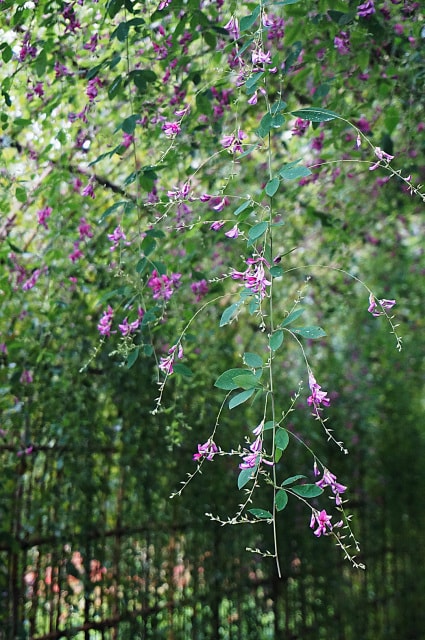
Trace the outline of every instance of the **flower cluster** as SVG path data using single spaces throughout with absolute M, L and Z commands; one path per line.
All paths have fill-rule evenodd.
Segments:
M 316 483 L 317 486 L 323 489 L 328 486 L 330 487 L 335 496 L 335 501 L 337 506 L 342 506 L 342 500 L 340 495 L 346 491 L 347 487 L 338 482 L 336 476 L 327 469 L 325 468 L 323 473 L 323 477 Z M 315 466 L 315 468 L 315 475 L 319 474 Z
M 220 142 L 224 148 L 228 150 L 229 153 L 236 153 L 238 152 L 242 153 L 243 151 L 242 141 L 248 137 L 242 130 L 238 130 L 236 135 L 228 135 L 223 137 Z
M 330 404 L 330 400 L 328 396 L 326 391 L 322 391 L 320 386 L 317 382 L 313 374 L 310 369 L 309 374 L 309 386 L 312 394 L 308 397 L 307 402 L 309 405 L 313 405 L 315 409 L 315 413 L 317 413 L 321 404 L 327 408 Z
M 104 336 L 109 336 L 111 333 L 112 324 L 114 312 L 111 306 L 108 306 L 106 310 L 99 321 L 97 328 L 100 334 Z
M 159 369 L 167 375 L 173 374 L 173 367 L 176 355 L 180 359 L 182 359 L 184 354 L 182 344 L 177 344 L 170 348 L 168 352 L 168 356 L 160 358 Z
M 162 299 L 165 301 L 169 300 L 174 292 L 180 284 L 181 274 L 179 273 L 172 273 L 170 277 L 165 274 L 159 275 L 156 269 L 152 273 L 147 284 L 153 290 L 153 299 Z
M 263 257 L 259 256 L 258 258 L 250 258 L 245 261 L 248 267 L 244 272 L 233 270 L 231 274 L 232 279 L 239 280 L 237 279 L 242 279 L 246 287 L 251 290 L 254 294 L 258 295 L 261 301 L 267 294 L 267 287 L 271 285 L 271 281 L 266 278 L 264 266 L 271 267 Z
M 212 462 L 215 452 L 216 454 L 219 450 L 216 444 L 212 440 L 208 440 L 203 444 L 198 444 L 198 449 L 197 453 L 193 454 L 192 460 L 198 461 L 204 458 Z
M 381 307 L 381 311 L 378 307 L 378 305 L 372 293 L 370 293 L 369 298 L 369 305 L 368 310 L 374 317 L 378 317 L 384 314 L 384 310 L 388 309 L 389 310 L 396 304 L 396 300 L 390 300 L 384 299 L 378 300 L 379 306 Z
M 315 536 L 319 537 L 323 534 L 325 535 L 328 533 L 327 528 L 329 529 L 329 533 L 332 529 L 332 525 L 330 521 L 332 516 L 328 515 L 325 510 L 320 511 L 313 510 L 310 522 L 310 528 L 314 529 L 317 524 L 317 528 L 313 531 Z

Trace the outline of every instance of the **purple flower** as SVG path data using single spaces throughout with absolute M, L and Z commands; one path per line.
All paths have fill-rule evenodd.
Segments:
M 95 197 L 94 188 L 92 180 L 90 180 L 86 186 L 82 191 L 82 195 L 84 196 L 88 196 L 94 199 Z
M 203 444 L 197 444 L 198 451 L 193 455 L 192 459 L 195 461 L 205 458 L 210 461 L 212 461 L 215 453 L 217 453 L 219 450 L 216 444 L 211 440 L 209 440 Z
M 367 1 L 361 4 L 357 7 L 357 13 L 359 17 L 368 17 L 374 14 L 376 10 L 375 9 L 373 0 L 367 0 Z
M 225 233 L 225 237 L 226 236 L 233 239 L 233 238 L 237 238 L 239 235 L 239 231 L 238 226 L 236 223 L 233 228 Z
M 228 135 L 223 137 L 220 142 L 221 142 L 222 146 L 226 149 L 231 153 L 243 152 L 242 141 L 248 137 L 242 130 L 238 130 L 236 135 Z
M 22 373 L 19 380 L 22 384 L 31 384 L 33 381 L 33 376 L 31 371 L 29 370 L 24 369 L 22 372 Z
M 210 229 L 216 231 L 220 230 L 224 225 L 225 224 L 224 221 L 216 221 L 211 224 Z
M 141 320 L 137 319 L 131 323 L 129 323 L 127 317 L 126 317 L 122 323 L 118 325 L 118 327 L 121 333 L 124 337 L 129 335 L 138 329 Z
M 79 237 L 81 241 L 85 238 L 92 238 L 93 236 L 93 232 L 91 226 L 86 220 L 83 216 L 81 219 L 80 217 L 80 223 L 78 228 L 79 232 Z
M 337 50 L 340 55 L 345 55 L 349 54 L 350 50 L 350 43 L 349 36 L 346 31 L 341 31 L 334 39 L 334 46 Z
M 264 459 L 262 452 L 262 440 L 261 435 L 258 435 L 254 442 L 249 447 L 251 452 L 243 457 L 243 462 L 238 465 L 241 470 L 253 468 L 262 462 L 263 462 L 273 467 L 274 462 Z
M 239 39 L 240 35 L 239 26 L 237 18 L 232 17 L 224 27 L 234 38 L 235 40 Z
M 368 310 L 374 317 L 378 317 L 384 314 L 384 310 L 386 309 L 390 310 L 396 303 L 396 300 L 389 300 L 385 299 L 377 300 L 382 310 L 379 310 L 375 298 L 371 292 L 369 298 L 369 305 Z
M 196 302 L 199 302 L 208 292 L 208 284 L 206 280 L 202 278 L 202 280 L 195 282 L 191 284 L 191 289 L 194 294 L 195 294 L 196 298 Z
M 336 476 L 329 471 L 326 467 L 324 470 L 322 479 L 315 483 L 317 486 L 323 489 L 327 486 L 330 486 L 332 491 L 336 497 L 336 504 L 341 507 L 342 501 L 339 495 L 346 491 L 347 487 L 338 482 Z
M 46 229 L 48 229 L 48 226 L 47 221 L 50 216 L 52 212 L 52 208 L 50 207 L 46 207 L 41 210 L 38 211 L 37 214 L 38 223 Z
M 110 251 L 114 251 L 119 245 L 121 240 L 124 241 L 125 246 L 126 245 L 130 245 L 130 242 L 126 242 L 126 236 L 120 226 L 117 226 L 113 232 L 113 233 L 107 235 L 108 239 L 112 244 L 111 248 L 110 246 Z
M 332 525 L 330 521 L 332 517 L 327 514 L 325 510 L 320 511 L 313 510 L 310 523 L 310 528 L 314 529 L 317 524 L 317 527 L 313 534 L 319 537 L 323 534 L 326 535 L 327 533 L 327 527 L 331 532 L 332 528 Z
M 311 392 L 311 395 L 308 397 L 307 402 L 309 405 L 313 405 L 317 414 L 319 407 L 320 403 L 327 408 L 330 404 L 330 400 L 327 396 L 327 391 L 321 391 L 321 386 L 317 382 L 313 374 L 310 369 L 309 374 L 309 384 Z
M 271 281 L 268 280 L 265 275 L 264 264 L 269 266 L 266 260 L 261 256 L 257 258 L 250 258 L 246 260 L 248 267 L 245 272 L 239 272 L 235 270 L 232 271 L 231 276 L 234 280 L 242 279 L 246 287 L 256 294 L 262 299 L 267 296 L 267 287 L 271 285 Z
M 182 359 L 184 354 L 182 345 L 178 344 L 170 348 L 168 352 L 168 356 L 162 357 L 160 358 L 159 369 L 167 375 L 173 374 L 173 365 L 175 360 L 176 354 L 176 350 L 178 359 Z
M 180 132 L 181 128 L 179 123 L 175 122 L 166 122 L 162 127 L 162 129 L 167 137 L 169 138 L 173 138 L 174 137 Z
M 111 306 L 108 306 L 107 309 L 102 316 L 97 326 L 99 333 L 104 336 L 108 336 L 111 334 L 111 330 L 113 317 L 114 312 Z
M 383 161 L 389 163 L 393 158 L 394 160 L 394 156 L 391 155 L 382 150 L 380 147 L 375 147 L 374 152 L 378 159 L 378 161 L 368 168 L 371 172 L 372 171 L 376 169 L 380 166 L 380 162 Z
M 169 300 L 174 292 L 174 291 L 180 284 L 181 273 L 172 273 L 170 277 L 165 274 L 159 275 L 156 269 L 151 274 L 147 284 L 153 290 L 153 299 L 158 299 Z

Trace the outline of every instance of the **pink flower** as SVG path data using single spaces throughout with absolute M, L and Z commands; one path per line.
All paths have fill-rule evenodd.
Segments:
M 173 138 L 174 137 L 180 132 L 181 128 L 179 123 L 175 122 L 166 122 L 162 127 L 162 129 L 167 137 L 169 138 Z
M 226 236 L 233 239 L 233 238 L 237 238 L 239 235 L 239 231 L 237 223 L 233 228 L 225 233 L 225 237 Z
M 314 405 L 315 410 L 316 414 L 321 404 L 327 408 L 330 404 L 330 400 L 327 396 L 327 391 L 321 391 L 321 386 L 317 382 L 313 374 L 310 369 L 309 374 L 309 383 L 311 394 L 308 398 L 306 402 L 310 405 Z
M 374 317 L 378 317 L 384 314 L 384 310 L 388 309 L 389 310 L 396 304 L 396 300 L 389 300 L 385 299 L 377 300 L 382 310 L 379 310 L 375 298 L 371 292 L 369 298 L 369 305 L 368 310 Z
M 122 323 L 118 325 L 118 327 L 121 333 L 124 337 L 129 335 L 138 329 L 141 320 L 137 319 L 131 323 L 129 323 L 127 317 L 126 317 Z
M 161 298 L 165 301 L 170 299 L 175 290 L 180 285 L 181 273 L 172 273 L 170 277 L 165 274 L 159 275 L 156 269 L 151 274 L 147 284 L 153 290 L 153 299 L 159 299 Z
M 202 280 L 195 282 L 191 284 L 191 289 L 194 294 L 195 294 L 196 298 L 196 302 L 199 302 L 208 292 L 208 284 L 206 280 L 202 278 Z
M 131 245 L 129 244 L 131 243 L 126 241 L 126 236 L 120 226 L 117 226 L 113 232 L 113 233 L 107 235 L 108 239 L 112 244 L 111 248 L 110 246 L 110 251 L 114 251 L 120 244 L 121 240 L 123 241 L 126 246 Z
M 378 161 L 370 167 L 369 168 L 370 172 L 376 169 L 380 166 L 380 162 L 383 161 L 388 163 L 389 162 L 395 157 L 385 152 L 379 147 L 375 147 L 374 151 L 378 159 Z
M 211 440 L 209 440 L 203 444 L 197 444 L 198 451 L 193 455 L 192 459 L 195 461 L 205 458 L 210 461 L 212 461 L 215 453 L 217 453 L 219 450 L 216 444 Z
M 90 180 L 86 186 L 82 191 L 82 195 L 84 196 L 88 196 L 94 199 L 95 197 L 93 182 Z
M 100 334 L 104 336 L 108 336 L 111 334 L 111 330 L 113 317 L 114 312 L 111 306 L 108 306 L 106 310 L 98 323 L 97 328 Z
M 271 466 L 274 464 L 272 461 L 264 459 L 262 452 L 262 440 L 261 435 L 258 435 L 254 442 L 249 447 L 251 452 L 243 457 L 243 462 L 238 465 L 241 470 L 253 468 L 262 462 Z
M 179 343 L 170 348 L 168 352 L 168 356 L 160 358 L 159 369 L 167 375 L 173 375 L 173 366 L 175 359 L 177 350 L 177 358 L 182 359 L 184 354 L 182 345 Z
M 248 267 L 245 272 L 239 272 L 235 270 L 232 271 L 231 276 L 234 280 L 242 279 L 246 287 L 252 291 L 253 293 L 258 295 L 261 300 L 267 295 L 267 287 L 271 285 L 271 281 L 268 280 L 265 275 L 264 264 L 269 266 L 266 260 L 262 257 L 250 258 L 246 260 Z
M 349 54 L 350 50 L 350 42 L 348 33 L 342 30 L 334 39 L 334 46 L 337 50 L 340 55 L 345 55 Z
M 372 15 L 376 12 L 375 9 L 373 0 L 367 0 L 367 1 L 357 7 L 357 13 L 359 17 L 368 17 Z
M 33 376 L 31 371 L 29 370 L 24 369 L 22 372 L 22 373 L 19 380 L 22 384 L 31 384 L 33 381 Z
M 211 224 L 210 229 L 216 231 L 220 230 L 224 225 L 225 224 L 224 221 L 216 221 Z
M 342 501 L 340 495 L 346 491 L 347 487 L 338 482 L 336 476 L 329 471 L 326 467 L 324 470 L 322 479 L 316 482 L 317 486 L 323 489 L 327 486 L 330 486 L 332 491 L 336 497 L 336 504 L 341 507 Z
M 327 514 L 325 510 L 320 511 L 313 510 L 310 523 L 310 528 L 314 529 L 317 524 L 317 527 L 313 534 L 319 537 L 323 534 L 326 535 L 327 533 L 327 527 L 331 532 L 332 528 L 332 525 L 330 521 L 332 517 Z
M 92 238 L 93 236 L 93 232 L 91 226 L 86 220 L 83 216 L 81 219 L 80 217 L 80 223 L 78 228 L 79 232 L 79 237 L 81 241 L 85 238 Z
M 237 18 L 232 17 L 224 27 L 234 38 L 235 40 L 239 39 L 240 35 L 238 20 Z
M 47 206 L 41 210 L 38 211 L 37 214 L 38 223 L 46 229 L 48 229 L 48 226 L 47 221 L 50 216 L 52 212 L 52 208 Z

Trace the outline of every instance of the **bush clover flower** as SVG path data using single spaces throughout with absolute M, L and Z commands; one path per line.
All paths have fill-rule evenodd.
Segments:
M 106 310 L 99 321 L 97 328 L 99 332 L 102 336 L 110 336 L 111 332 L 113 317 L 114 312 L 111 306 L 108 306 Z
M 180 124 L 177 122 L 170 122 L 166 121 L 162 128 L 167 138 L 173 138 L 180 133 L 181 129 Z
M 311 370 L 309 372 L 309 386 L 312 394 L 308 397 L 307 402 L 309 405 L 313 405 L 315 409 L 315 413 L 317 413 L 321 404 L 327 408 L 330 404 L 330 400 L 328 396 L 326 391 L 322 391 L 320 386 L 317 382 Z
M 357 6 L 357 15 L 360 17 L 368 17 L 372 15 L 376 12 L 373 0 L 367 0 L 367 1 Z
M 235 224 L 232 229 L 228 230 L 230 231 L 225 232 L 225 236 L 232 239 L 237 238 L 239 235 L 239 229 L 237 224 Z
M 323 533 L 323 535 L 327 535 L 332 529 L 332 525 L 330 521 L 332 516 L 328 515 L 325 510 L 320 511 L 313 510 L 310 522 L 310 528 L 314 529 L 318 525 L 314 532 L 314 536 L 320 537 Z
M 371 166 L 369 168 L 370 171 L 376 170 L 380 165 L 380 162 L 383 161 L 389 163 L 393 158 L 394 160 L 394 156 L 389 154 L 384 151 L 379 147 L 375 147 L 374 150 L 376 157 L 377 155 L 378 161 L 376 162 Z
M 396 304 L 396 300 L 380 299 L 378 302 L 382 310 L 379 310 L 375 298 L 371 292 L 369 298 L 369 305 L 368 310 L 374 317 L 378 317 L 384 314 L 384 310 L 390 310 Z
M 251 452 L 246 454 L 243 458 L 243 463 L 242 461 L 239 465 L 240 470 L 254 468 L 262 462 L 271 466 L 273 466 L 273 461 L 265 459 L 262 453 L 262 438 L 259 434 L 249 448 Z M 257 427 L 255 431 L 259 428 Z
M 162 357 L 160 358 L 159 369 L 168 376 L 173 374 L 173 367 L 176 355 L 176 350 L 178 359 L 182 359 L 184 354 L 182 345 L 180 343 L 179 345 L 175 345 L 170 348 L 168 352 L 168 356 Z
M 165 301 L 169 300 L 173 294 L 175 290 L 180 285 L 181 273 L 172 273 L 170 277 L 165 274 L 159 275 L 156 269 L 152 273 L 147 284 L 152 290 L 154 299 L 159 299 L 161 298 Z
M 330 486 L 332 491 L 335 496 L 336 506 L 342 506 L 342 500 L 340 495 L 346 491 L 347 487 L 338 482 L 336 476 L 327 469 L 325 467 L 322 479 L 314 483 L 319 487 L 323 489 L 327 486 Z
M 198 461 L 204 458 L 210 461 L 212 461 L 214 457 L 214 454 L 218 452 L 219 450 L 217 446 L 213 440 L 209 440 L 202 444 L 198 444 L 198 449 L 197 453 L 193 454 L 192 458 L 194 461 Z
M 270 266 L 263 257 L 259 256 L 258 258 L 250 258 L 245 261 L 248 266 L 245 272 L 241 272 L 233 270 L 231 274 L 232 279 L 236 280 L 241 279 L 244 281 L 246 287 L 259 296 L 261 300 L 267 295 L 267 287 L 271 285 L 271 281 L 266 278 L 264 267 L 264 263 L 268 267 Z

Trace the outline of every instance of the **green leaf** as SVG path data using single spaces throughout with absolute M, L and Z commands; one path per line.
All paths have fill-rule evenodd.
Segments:
M 308 108 L 305 108 L 290 112 L 296 117 L 313 122 L 323 122 L 330 121 L 334 119 L 340 117 L 335 112 L 325 109 L 317 107 L 312 107 Z
M 286 449 L 289 443 L 289 437 L 288 432 L 284 429 L 280 427 L 277 430 L 275 437 L 275 447 L 283 451 Z
M 108 95 L 109 99 L 113 99 L 118 93 L 121 87 L 122 82 L 122 78 L 121 76 L 117 76 L 111 83 L 108 89 Z
M 280 183 L 279 178 L 275 177 L 266 184 L 265 190 L 266 194 L 270 197 L 273 197 L 277 191 Z
M 11 60 L 13 56 L 13 52 L 11 48 L 8 44 L 5 44 L 3 48 L 2 54 L 2 58 L 3 62 L 7 63 Z
M 270 268 L 270 273 L 273 278 L 281 277 L 283 274 L 283 269 L 281 266 L 277 265 Z
M 252 244 L 264 234 L 268 228 L 268 221 L 264 221 L 257 224 L 252 227 L 251 228 L 248 233 L 248 246 L 252 245 Z
M 243 17 L 240 21 L 240 32 L 250 29 L 255 23 L 260 13 L 260 5 L 257 5 L 250 15 Z
M 26 203 L 27 201 L 27 194 L 26 189 L 20 186 L 17 186 L 15 192 L 15 196 L 18 201 L 22 203 Z
M 280 100 L 278 102 L 274 103 L 271 107 L 270 112 L 274 115 L 278 114 L 279 112 L 284 110 L 286 108 L 287 104 L 284 102 Z
M 297 495 L 304 498 L 312 498 L 317 497 L 323 493 L 323 489 L 319 487 L 315 484 L 306 484 L 302 485 L 299 485 L 291 488 L 291 491 Z
M 239 385 L 235 384 L 234 379 L 235 377 L 244 375 L 251 372 L 245 369 L 239 368 L 234 368 L 228 370 L 221 374 L 214 384 L 218 388 L 225 390 L 233 390 L 237 389 Z
M 143 253 L 146 257 L 150 255 L 155 249 L 157 245 L 155 239 L 149 236 L 146 236 L 143 240 L 141 244 L 141 249 Z
M 252 396 L 255 391 L 255 388 L 250 388 L 239 393 L 232 398 L 229 402 L 229 409 L 232 409 L 242 404 Z
M 238 488 L 239 490 L 243 488 L 252 478 L 257 467 L 253 467 L 255 468 L 242 469 L 239 474 L 238 479 Z
M 291 330 L 296 334 L 308 339 L 317 339 L 326 336 L 326 332 L 320 327 L 316 326 L 306 326 L 308 327 L 303 327 Z
M 279 490 L 276 495 L 275 503 L 276 505 L 276 510 L 279 511 L 283 510 L 286 506 L 288 502 L 288 495 L 286 491 L 284 490 Z
M 242 303 L 238 302 L 239 303 L 234 303 L 225 309 L 222 314 L 219 325 L 221 327 L 226 325 L 232 322 L 235 318 L 240 307 Z
M 134 114 L 128 117 L 122 122 L 121 127 L 124 132 L 128 134 L 132 134 L 135 130 L 136 126 L 136 122 L 140 119 L 140 115 L 136 114 Z
M 300 307 L 292 312 L 284 319 L 280 325 L 280 327 L 284 327 L 287 326 L 293 322 L 303 314 L 305 310 L 304 308 Z
M 139 354 L 139 348 L 134 348 L 130 353 L 127 359 L 127 364 L 126 362 L 127 369 L 129 369 L 134 365 L 138 358 Z
M 269 343 L 271 351 L 276 351 L 282 344 L 284 336 L 284 335 L 283 331 L 279 330 L 273 333 L 270 337 Z
M 249 389 L 258 387 L 259 379 L 260 376 L 251 372 L 249 372 L 242 375 L 238 375 L 234 377 L 233 382 L 239 387 L 245 389 Z M 261 374 L 261 370 L 257 370 Z
M 234 212 L 234 215 L 237 216 L 246 209 L 250 206 L 252 206 L 252 200 L 250 199 L 241 204 Z
M 243 354 L 243 360 L 246 365 L 250 367 L 255 369 L 260 368 L 263 366 L 263 359 L 258 355 L 254 353 L 248 352 L 247 352 Z
M 274 422 L 272 421 L 267 421 L 264 425 L 263 431 L 264 429 L 264 431 L 273 429 L 274 427 Z
M 173 366 L 173 370 L 175 374 L 180 375 L 187 377 L 192 377 L 193 373 L 191 369 L 185 365 L 181 363 L 174 363 Z
M 112 213 L 121 207 L 125 205 L 126 205 L 126 201 L 120 201 L 106 209 L 99 220 L 99 223 L 101 223 Z
M 298 179 L 302 177 L 306 177 L 312 173 L 307 167 L 301 166 L 286 165 L 279 171 L 279 175 L 286 180 Z
M 259 126 L 256 131 L 257 135 L 263 138 L 267 136 L 273 126 L 273 117 L 270 113 L 266 113 L 263 117 L 261 121 Z
M 256 508 L 252 508 L 254 509 L 249 509 L 248 512 L 260 519 L 272 519 L 272 514 L 267 510 Z
M 264 73 L 263 71 L 255 73 L 247 79 L 245 85 L 247 89 L 251 89 L 254 91 L 256 88 L 258 83 L 262 77 L 263 77 Z
M 139 260 L 136 266 L 136 272 L 140 274 L 141 275 L 145 269 L 148 263 L 147 259 L 145 258 L 143 258 Z
M 280 449 L 275 449 L 274 460 L 275 463 L 277 464 L 280 460 L 283 454 L 283 451 Z
M 305 479 L 306 477 L 307 476 L 297 474 L 299 475 L 296 475 L 289 477 L 284 481 L 281 484 L 282 487 L 293 483 L 301 479 Z

